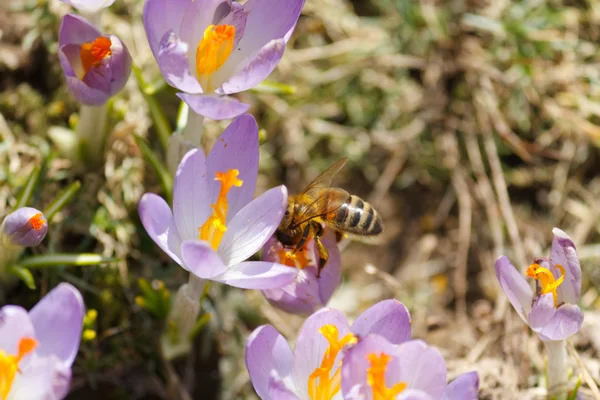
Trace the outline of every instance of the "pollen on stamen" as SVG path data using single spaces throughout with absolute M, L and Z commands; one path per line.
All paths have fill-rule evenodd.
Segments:
M 43 227 L 46 222 L 42 213 L 37 213 L 29 219 L 29 221 L 31 225 L 34 230 L 39 230 Z
M 235 27 L 231 25 L 222 24 L 220 25 L 211 25 L 205 30 L 203 38 L 198 45 L 196 53 L 196 71 L 200 82 L 204 90 L 210 91 L 213 89 L 205 86 L 209 85 L 209 76 L 221 68 L 231 53 L 233 49 L 235 34 Z
M 100 36 L 92 42 L 85 43 L 81 45 L 80 55 L 84 76 L 92 67 L 100 65 L 101 61 L 112 54 L 111 47 L 112 44 L 109 38 Z

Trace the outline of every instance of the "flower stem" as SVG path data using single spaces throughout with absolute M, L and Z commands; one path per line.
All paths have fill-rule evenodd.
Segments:
M 203 121 L 204 117 L 188 109 L 187 118 L 187 122 L 182 131 L 175 131 L 169 140 L 167 152 L 167 165 L 170 172 L 174 176 L 178 166 L 184 155 L 190 150 L 194 148 L 200 148 L 203 129 Z
M 544 341 L 547 352 L 548 361 L 547 365 L 548 385 L 548 390 L 549 398 L 557 400 L 566 400 L 568 391 L 568 360 L 567 349 L 565 340 L 558 341 Z
M 108 109 L 106 104 L 99 106 L 93 106 L 81 105 L 79 120 L 76 130 L 77 137 L 79 141 L 79 149 L 82 163 L 89 167 L 98 166 L 102 164 L 104 156 L 105 137 L 107 112 Z

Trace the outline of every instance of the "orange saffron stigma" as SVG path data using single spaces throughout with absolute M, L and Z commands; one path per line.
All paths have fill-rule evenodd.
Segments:
M 380 353 L 379 355 L 375 354 L 371 354 L 367 355 L 367 358 L 370 363 L 371 367 L 367 369 L 367 382 L 369 386 L 371 386 L 373 393 L 373 400 L 394 400 L 398 394 L 402 392 L 406 389 L 407 385 L 406 383 L 402 382 L 396 384 L 390 388 L 387 387 L 385 383 L 385 375 L 388 363 L 393 358 L 385 353 Z
M 33 338 L 25 337 L 20 340 L 18 347 L 18 355 L 8 355 L 2 350 L 0 350 L 0 399 L 6 399 L 8 395 L 17 372 L 19 371 L 18 366 L 23 357 L 33 351 L 38 344 Z
M 327 340 L 329 345 L 324 354 L 320 367 L 316 368 L 311 374 L 308 381 L 308 393 L 311 400 L 331 400 L 334 396 L 341 388 L 341 370 L 340 365 L 335 365 L 335 361 L 339 352 L 347 345 L 357 343 L 357 338 L 350 332 L 340 339 L 338 339 L 339 333 L 337 327 L 331 324 L 326 324 L 318 330 Z M 336 369 L 331 377 L 331 371 L 335 368 Z
M 97 66 L 102 62 L 102 60 L 112 54 L 111 47 L 112 43 L 108 38 L 100 36 L 92 42 L 81 44 L 80 57 L 83 69 L 83 77 L 88 72 L 90 68 Z
M 37 213 L 29 219 L 29 221 L 34 230 L 38 230 L 41 229 L 46 221 L 42 213 Z
M 199 234 L 199 239 L 209 242 L 212 248 L 216 251 L 218 248 L 226 230 L 226 222 L 228 207 L 227 195 L 232 187 L 242 187 L 243 181 L 237 178 L 239 174 L 238 169 L 231 169 L 226 172 L 216 172 L 215 180 L 221 182 L 221 188 L 216 203 L 211 205 L 213 209 L 213 213 L 202 226 L 198 228 Z
M 210 92 L 214 89 L 211 84 L 211 75 L 217 71 L 223 65 L 230 55 L 233 49 L 235 34 L 235 26 L 223 24 L 221 25 L 211 25 L 205 30 L 203 38 L 198 44 L 196 54 L 196 67 L 197 77 L 202 87 L 205 92 Z
M 289 251 L 282 248 L 277 251 L 278 256 L 281 264 L 297 268 L 302 270 L 309 265 L 309 261 L 306 255 L 307 249 L 307 245 L 301 250 L 295 251 Z
M 559 264 L 554 266 L 559 269 L 561 273 L 561 277 L 555 280 L 554 276 L 550 270 L 541 266 L 536 263 L 530 265 L 526 272 L 527 276 L 534 278 L 536 280 L 538 280 L 542 289 L 542 294 L 553 293 L 554 303 L 555 307 L 558 307 L 557 288 L 563 283 L 565 276 L 565 269 Z

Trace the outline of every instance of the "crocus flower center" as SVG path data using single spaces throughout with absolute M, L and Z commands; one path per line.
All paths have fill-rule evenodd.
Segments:
M 279 249 L 277 253 L 281 264 L 293 267 L 300 269 L 303 269 L 308 266 L 309 262 L 308 258 L 306 257 L 307 247 L 308 246 L 304 246 L 304 248 L 300 250 L 296 251 L 292 250 Z
M 220 191 L 216 203 L 211 205 L 213 213 L 202 226 L 198 228 L 199 232 L 199 239 L 210 243 L 215 252 L 218 248 L 226 230 L 226 222 L 228 207 L 227 195 L 232 187 L 242 187 L 243 181 L 237 178 L 240 172 L 236 169 L 230 169 L 226 172 L 216 172 L 215 180 L 221 182 Z
M 80 77 L 81 80 L 86 75 L 90 68 L 100 65 L 103 59 L 104 59 L 112 54 L 111 47 L 112 43 L 108 38 L 100 36 L 92 42 L 81 44 L 80 57 L 83 69 L 83 76 Z
M 407 385 L 406 383 L 402 382 L 396 384 L 390 388 L 387 387 L 385 383 L 385 375 L 388 364 L 392 357 L 384 353 L 380 353 L 379 355 L 373 353 L 366 356 L 371 365 L 367 370 L 367 383 L 372 388 L 373 396 L 373 400 L 394 400 L 398 394 L 402 392 L 406 389 Z
M 554 266 L 559 269 L 561 273 L 561 277 L 555 280 L 553 273 L 548 269 L 543 267 L 536 263 L 530 265 L 526 272 L 527 276 L 534 278 L 536 280 L 538 280 L 542 289 L 542 294 L 552 293 L 553 295 L 555 307 L 558 307 L 558 301 L 557 288 L 563 283 L 565 276 L 565 269 L 559 264 Z
M 16 374 L 19 370 L 18 365 L 23 357 L 34 350 L 38 343 L 33 338 L 25 337 L 20 340 L 18 347 L 18 355 L 9 355 L 4 351 L 0 349 L 0 399 L 6 399 L 10 390 Z
M 45 220 L 42 213 L 37 213 L 29 219 L 29 221 L 31 225 L 34 230 L 37 230 L 41 229 L 46 221 Z
M 220 25 L 211 25 L 205 30 L 203 38 L 198 45 L 196 53 L 196 67 L 197 77 L 200 84 L 205 92 L 211 92 L 215 89 L 211 82 L 211 77 L 227 60 L 233 49 L 235 34 L 235 27 L 231 25 L 222 24 Z
M 341 389 L 341 371 L 340 366 L 341 362 L 336 365 L 335 361 L 339 352 L 347 345 L 356 343 L 358 339 L 350 332 L 340 339 L 338 328 L 330 323 L 321 327 L 319 331 L 327 340 L 329 345 L 324 354 L 320 367 L 316 368 L 311 374 L 308 381 L 308 392 L 311 400 L 330 400 Z

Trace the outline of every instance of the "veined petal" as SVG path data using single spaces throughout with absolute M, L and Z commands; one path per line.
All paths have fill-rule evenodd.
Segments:
M 230 3 L 226 2 L 221 3 L 216 12 L 213 19 L 213 25 L 232 25 L 235 29 L 235 37 L 233 47 L 235 48 L 238 44 L 241 38 L 244 35 L 246 22 L 248 16 L 248 12 L 244 8 L 239 2 L 235 1 Z
M 176 36 L 181 37 L 181 24 L 190 2 L 189 0 L 146 0 L 143 12 L 143 21 L 146 34 L 152 51 L 156 59 L 158 54 L 161 42 L 167 32 L 172 31 Z
M 63 17 L 59 31 L 59 37 L 58 39 L 59 47 L 69 44 L 75 44 L 80 45 L 87 42 L 91 42 L 103 34 L 84 18 L 75 14 L 67 14 Z
M 446 366 L 445 361 L 439 351 L 420 340 L 411 340 L 398 345 L 398 351 L 400 355 L 399 360 L 400 377 L 398 381 L 407 383 L 409 388 L 420 390 L 429 394 L 432 398 L 437 399 L 441 397 L 446 386 Z
M 411 327 L 411 321 L 408 309 L 400 302 L 394 299 L 389 299 L 380 302 L 374 305 L 361 314 L 352 324 L 351 329 L 356 336 L 366 336 L 371 333 L 377 334 L 383 337 L 393 344 L 399 344 L 410 339 Z
M 262 397 L 263 400 L 269 398 L 275 400 L 301 400 L 286 384 L 286 383 L 277 376 L 271 376 L 271 378 L 269 381 L 269 397 Z M 335 398 L 331 400 L 339 400 Z
M 296 274 L 296 271 L 280 264 L 264 262 L 244 262 L 239 264 L 231 266 L 222 274 L 214 277 L 213 279 L 235 287 L 246 289 L 267 289 L 284 286 L 293 280 Z
M 48 230 L 48 223 L 41 211 L 31 207 L 21 207 L 6 216 L 0 225 L 0 242 L 4 241 L 1 237 L 5 236 L 10 243 L 16 246 L 31 247 L 39 245 L 46 235 Z
M 495 267 L 496 275 L 504 292 L 519 315 L 528 324 L 528 319 L 527 315 L 531 309 L 531 305 L 533 300 L 533 293 L 531 288 L 524 278 L 510 262 L 506 256 L 501 256 L 496 260 Z
M 226 232 L 219 248 L 219 252 L 227 265 L 237 264 L 247 259 L 258 251 L 271 236 L 277 228 L 285 211 L 287 202 L 287 191 L 284 185 L 269 190 L 254 200 L 249 203 L 238 212 L 228 224 Z
M 194 1 L 188 1 L 180 26 L 180 34 L 178 34 L 190 47 L 190 61 L 191 65 L 195 65 L 195 60 L 196 50 L 199 43 L 204 37 L 204 33 L 208 26 L 215 23 L 215 16 L 218 12 L 218 10 L 226 7 L 224 3 L 231 4 L 231 0 L 196 0 Z M 192 67 L 191 69 L 195 71 Z
M 584 315 L 580 308 L 576 305 L 570 304 L 564 304 L 558 308 L 556 312 L 546 324 L 539 333 L 542 340 L 563 340 L 578 332 L 582 325 L 583 321 Z
M 38 356 L 56 356 L 70 367 L 78 353 L 85 310 L 83 299 L 80 292 L 73 286 L 67 283 L 61 283 L 47 294 L 30 310 L 29 314 L 35 330 L 35 337 L 39 344 L 35 351 Z
M 198 81 L 190 70 L 189 59 L 189 44 L 183 42 L 172 30 L 168 30 L 165 34 L 160 42 L 158 49 L 155 55 L 158 64 L 162 74 L 168 84 L 180 90 L 190 93 L 202 93 L 202 89 Z
M 109 7 L 113 4 L 115 0 L 60 0 L 66 3 L 79 10 L 80 12 L 93 14 L 98 12 L 103 9 Z
M 246 112 L 251 106 L 232 97 L 217 95 L 205 95 L 197 94 L 177 93 L 177 96 L 182 100 L 196 113 L 214 120 L 220 120 L 234 118 Z
M 274 328 L 270 325 L 263 325 L 254 330 L 248 338 L 246 345 L 245 359 L 247 368 L 253 385 L 255 390 L 261 399 L 266 400 L 278 400 L 270 396 L 270 392 L 269 383 L 274 372 L 280 379 L 291 378 L 293 362 L 293 354 L 291 349 L 285 338 Z
M 71 377 L 71 368 L 56 356 L 44 357 L 32 356 L 25 365 L 20 365 L 21 372 L 16 374 L 15 378 L 11 387 L 7 400 L 21 400 L 30 399 L 57 400 L 62 399 L 68 394 Z
M 479 380 L 478 373 L 473 371 L 461 375 L 448 384 L 443 394 L 442 400 L 478 400 Z
M 227 267 L 223 262 L 219 254 L 213 250 L 209 243 L 197 240 L 184 241 L 181 247 L 182 258 L 185 264 L 192 273 L 202 279 L 210 279 L 227 271 Z
M 236 169 L 240 172 L 237 178 L 243 181 L 242 187 L 234 187 L 227 193 L 228 211 L 227 219 L 228 224 L 236 214 L 251 201 L 254 195 L 258 173 L 259 148 L 258 127 L 255 120 L 251 115 L 246 114 L 235 118 L 219 137 L 213 146 L 208 156 L 208 176 L 214 178 L 209 183 L 208 195 L 212 203 L 216 202 L 220 189 L 220 183 L 214 180 L 216 172 L 226 172 L 230 169 Z
M 30 318 L 26 310 L 19 306 L 7 305 L 0 308 L 0 349 L 5 351 L 8 354 L 18 354 L 18 344 L 23 337 L 35 337 L 35 331 Z
M 178 264 L 185 268 L 180 255 L 180 248 L 182 241 L 174 220 L 171 210 L 165 200 L 153 193 L 146 193 L 141 198 L 138 205 L 138 212 L 143 226 L 148 234 L 157 245 Z
M 553 230 L 554 237 L 550 257 L 552 266 L 559 264 L 563 266 L 565 270 L 565 279 L 562 285 L 558 287 L 557 292 L 559 302 L 563 302 L 573 304 L 577 304 L 579 300 L 581 288 L 581 268 L 576 249 L 574 244 L 568 235 L 563 231 L 555 227 Z M 553 267 L 552 271 L 557 280 L 561 275 L 559 270 Z
M 532 330 L 539 333 L 550 320 L 557 311 L 554 305 L 554 301 L 552 293 L 546 293 L 548 294 L 541 295 L 535 302 L 529 314 L 529 319 L 528 323 Z

